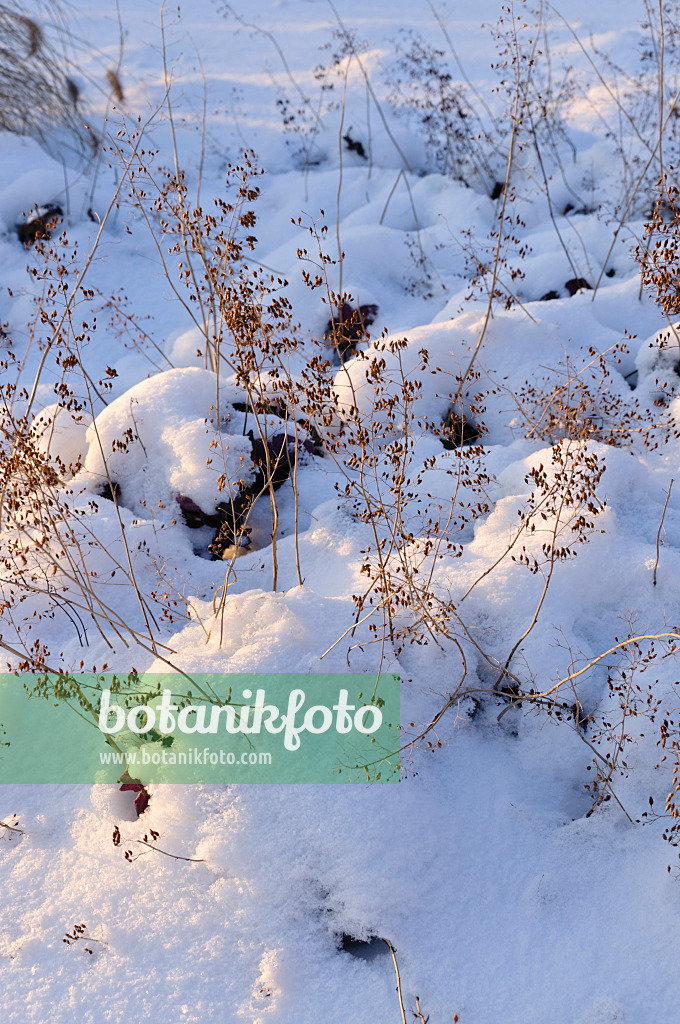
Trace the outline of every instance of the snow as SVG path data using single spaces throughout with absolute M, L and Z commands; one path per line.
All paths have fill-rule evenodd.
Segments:
M 230 413 L 226 404 L 216 411 L 216 385 L 214 373 L 198 368 L 168 370 L 141 382 L 110 403 L 97 417 L 87 434 L 88 449 L 84 462 L 83 482 L 93 490 L 106 479 L 106 471 L 121 487 L 121 502 L 135 511 L 138 505 L 153 507 L 160 503 L 178 513 L 174 500 L 178 493 L 188 493 L 204 510 L 212 510 L 218 497 L 217 476 L 223 470 L 229 479 L 250 478 L 253 473 L 248 438 L 236 432 L 223 447 L 224 462 L 214 469 L 206 464 L 215 430 L 228 430 Z M 113 451 L 115 441 L 124 437 L 129 429 L 133 440 L 123 450 Z
M 675 633 L 680 622 L 679 392 L 675 330 L 643 289 L 633 254 L 654 196 L 658 157 L 637 185 L 657 141 L 658 75 L 652 65 L 637 79 L 646 6 L 637 0 L 545 4 L 537 76 L 548 48 L 553 83 L 575 68 L 560 109 L 573 149 L 558 133 L 544 144 L 550 199 L 531 143 L 524 139 L 512 177 L 513 241 L 498 271 L 500 297 L 488 319 L 488 279 L 475 280 L 475 260 L 492 263 L 500 204 L 476 170 L 466 183 L 438 170 L 415 111 L 396 110 L 389 95 L 403 29 L 442 49 L 455 83 L 463 80 L 429 2 L 337 3 L 341 23 L 357 34 L 358 53 L 348 65 L 332 6 L 317 0 L 252 0 L 247 6 L 196 0 L 189 8 L 163 14 L 178 160 L 205 211 L 223 194 L 227 165 L 252 146 L 262 167 L 252 263 L 285 280 L 301 345 L 286 357 L 290 377 L 298 382 L 330 319 L 324 290 L 305 287 L 298 249 L 319 250 L 307 227 L 324 224 L 329 285 L 350 291 L 356 304 L 378 306 L 370 344 L 334 372 L 335 414 L 322 428 L 326 443 L 354 406 L 397 439 L 370 373 L 371 361 L 385 358 L 384 386 L 394 395 L 403 374 L 416 385 L 404 487 L 416 495 L 403 514 L 411 549 L 442 608 L 438 642 L 422 643 L 424 628 L 411 604 L 395 613 L 396 628 L 415 629 L 415 644 L 376 643 L 368 619 L 351 632 L 374 530 L 341 494 L 378 496 L 392 470 L 386 449 L 363 480 L 327 453 L 300 448 L 296 499 L 289 480 L 277 492 L 279 523 L 274 580 L 269 497 L 263 493 L 249 520 L 251 546 L 231 562 L 208 557 L 214 527 L 189 528 L 177 498 L 189 499 L 207 517 L 258 477 L 252 461 L 254 418 L 234 366 L 210 366 L 195 309 L 169 255 L 165 274 L 155 238 L 125 189 L 94 243 L 122 171 L 115 152 L 86 167 L 56 126 L 48 146 L 5 132 L 0 177 L 0 320 L 17 359 L 1 369 L 2 385 L 18 384 L 15 410 L 22 412 L 42 362 L 30 413 L 32 438 L 61 480 L 65 517 L 34 564 L 58 567 L 56 589 L 34 588 L 2 611 L 1 641 L 15 651 L 39 637 L 58 668 L 142 672 L 399 672 L 405 740 L 418 734 L 446 703 L 466 666 L 472 695 L 453 703 L 435 729 L 405 754 L 399 786 L 150 786 L 151 804 L 138 821 L 129 794 L 112 785 L 0 785 L 0 828 L 0 985 L 6 1021 L 125 1021 L 378 1024 L 401 1020 L 394 965 L 386 943 L 358 957 L 341 940 L 388 939 L 395 949 L 407 1017 L 464 1024 L 652 1024 L 676 1018 L 680 899 L 678 854 L 661 839 L 668 820 L 656 818 L 672 785 L 672 751 L 659 746 L 662 717 L 678 718 L 677 665 L 662 638 L 645 675 L 630 648 L 607 656 L 560 691 L 591 717 L 584 728 L 547 714 L 545 703 L 510 705 L 492 689 L 513 647 L 512 672 L 523 688 L 543 693 L 631 635 Z M 83 0 L 64 9 L 84 111 L 95 130 L 146 121 L 166 92 L 157 5 L 122 1 L 119 19 L 101 0 Z M 72 320 L 87 378 L 68 365 L 38 311 L 58 306 L 38 255 L 21 247 L 13 228 L 24 213 L 52 201 L 63 206 L 69 286 L 94 252 Z M 556 565 L 544 595 L 546 567 L 531 573 L 554 529 L 564 545 L 577 535 L 549 502 L 534 533 L 515 539 L 535 497 L 540 466 L 549 484 L 560 473 L 559 457 L 576 472 L 602 470 L 588 540 Z M 450 3 L 439 11 L 468 77 L 497 118 L 506 102 L 495 71 L 498 2 Z M 572 372 L 597 429 L 577 443 L 552 436 L 544 401 Z M 476 375 L 460 396 L 467 405 L 484 405 L 479 448 L 445 449 L 436 434 L 472 358 Z M 612 797 L 593 806 L 595 769 L 614 756 L 625 694 L 640 714 L 626 719 L 625 763 L 611 778 Z M 153 167 L 173 162 L 172 132 L 166 109 L 155 112 L 149 131 Z M 435 561 L 424 545 L 426 519 L 449 514 L 452 549 Z M 509 121 L 487 159 L 499 181 L 505 176 Z M 20 698 L 6 679 L 0 690 L 0 723 L 9 723 Z M 117 67 L 122 26 L 121 105 L 109 96 L 105 70 Z M 75 551 L 84 552 L 89 598 L 68 567 Z M 293 431 L 272 408 L 261 419 L 269 434 Z M 668 28 L 667 102 L 672 96 L 675 32 Z M 338 144 L 344 132 L 370 148 L 370 161 Z M 653 721 L 644 715 L 648 686 L 663 709 Z M 56 401 L 64 381 L 77 400 L 70 409 Z M 566 282 L 582 276 L 591 287 L 571 296 Z M 296 117 L 286 128 L 276 101 L 284 99 Z M 663 424 L 646 446 L 643 435 L 652 417 Z M 664 160 L 678 150 L 670 122 Z M 62 941 L 82 921 L 87 939 Z M 376 524 L 377 537 L 390 537 L 390 517 Z M 616 107 L 616 96 L 635 114 L 631 124 Z M 48 24 L 46 9 L 36 2 L 30 15 Z M 574 33 L 602 72 L 598 80 Z M 616 690 L 633 678 L 642 691 Z M 449 601 L 468 631 L 457 629 Z

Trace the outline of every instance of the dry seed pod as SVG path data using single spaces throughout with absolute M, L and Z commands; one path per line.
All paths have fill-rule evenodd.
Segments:
M 124 103 L 124 95 L 120 81 L 118 76 L 113 69 L 108 69 L 106 74 L 107 80 L 111 88 L 114 97 L 118 103 Z

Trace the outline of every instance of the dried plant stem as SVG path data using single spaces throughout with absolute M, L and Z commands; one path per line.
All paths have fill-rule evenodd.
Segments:
M 132 558 L 126 534 L 126 530 L 115 493 L 112 479 L 109 473 L 107 461 L 98 428 L 93 408 L 93 416 L 92 425 L 104 468 L 109 488 L 111 492 L 121 539 L 124 547 L 128 571 L 128 576 L 133 588 L 144 620 L 152 650 L 157 654 L 157 646 L 152 627 L 152 623 L 157 631 L 158 625 L 152 612 L 142 594 L 136 579 Z M 88 398 L 92 407 L 92 399 L 88 392 Z M 82 365 L 82 357 L 79 352 L 79 359 Z
M 458 402 L 472 371 L 483 342 L 491 318 L 500 262 L 500 252 L 504 235 L 505 215 L 508 199 L 511 172 L 513 164 L 519 126 L 522 100 L 521 72 L 519 58 L 519 48 L 516 25 L 514 18 L 514 0 L 511 0 L 511 12 L 515 45 L 515 92 L 512 117 L 511 137 L 506 166 L 501 209 L 498 220 L 498 236 L 495 249 L 491 283 L 488 302 L 482 327 L 474 349 L 456 392 L 453 401 L 454 405 Z M 536 41 L 533 42 L 532 58 L 536 48 Z
M 209 342 L 209 331 L 208 326 L 209 314 L 205 311 L 202 292 L 197 282 L 192 259 L 192 248 L 188 239 L 186 229 L 187 219 L 184 208 L 184 199 L 182 191 L 178 187 L 177 196 L 181 212 L 184 216 L 179 217 L 178 221 L 184 257 L 194 288 L 194 294 L 199 307 L 205 339 L 204 366 L 216 371 L 216 362 L 213 349 Z M 171 134 L 173 156 L 176 180 L 181 181 L 177 140 L 172 103 L 170 97 L 170 91 L 171 81 L 167 63 L 167 52 L 165 32 L 164 9 L 162 6 L 160 23 L 162 46 L 163 73 L 165 88 L 165 98 Z M 199 239 L 199 255 L 205 265 L 207 259 Z
M 51 349 L 61 336 L 61 331 L 72 311 L 86 276 L 94 260 L 108 218 L 116 207 L 121 190 L 136 159 L 144 136 L 144 132 L 158 114 L 159 108 L 155 108 L 141 129 L 132 152 L 124 165 L 123 172 L 105 213 L 99 224 L 99 228 L 85 263 L 79 273 L 66 301 L 64 310 L 44 348 L 23 414 L 21 428 L 17 436 L 10 458 L 14 458 L 17 454 L 23 433 L 30 423 L 30 416 L 38 389 L 39 383 Z M 0 491 L 0 528 L 2 527 L 4 504 L 7 487 L 7 480 Z
M 339 302 L 342 307 L 343 297 L 343 267 L 344 263 L 340 232 L 341 206 L 341 196 L 343 180 L 344 159 L 343 146 L 343 133 L 346 105 L 346 98 L 348 78 L 352 60 L 352 53 L 347 59 L 344 73 L 340 120 L 338 131 L 338 154 L 339 162 L 338 183 L 336 197 L 336 238 L 338 258 L 338 277 L 339 281 L 338 290 Z M 341 320 L 341 310 L 338 310 L 338 314 Z M 332 309 L 331 316 L 336 317 Z
M 568 483 L 562 491 L 559 507 L 554 515 L 554 522 L 549 543 L 549 564 L 540 598 L 529 625 L 513 646 L 504 665 L 504 669 L 495 684 L 494 689 L 498 688 L 520 645 L 528 636 L 536 625 L 542 607 L 547 595 L 557 560 L 557 536 L 561 525 L 561 516 L 565 506 L 568 495 L 573 485 L 576 467 L 575 462 L 572 466 Z
M 400 973 L 396 956 L 396 952 L 391 942 L 384 937 L 383 940 L 387 945 L 392 957 L 397 983 L 397 990 L 402 1020 L 402 1024 L 407 1024 L 405 1010 L 403 1001 L 401 981 Z
M 274 34 L 258 25 L 244 20 L 234 9 L 231 4 L 227 4 L 225 8 L 242 27 L 250 29 L 268 39 L 276 50 L 286 74 L 293 87 L 298 93 L 303 103 L 309 110 L 316 122 L 318 127 L 323 128 L 323 122 L 320 116 L 314 109 L 309 98 L 306 95 L 293 75 L 284 53 Z
M 193 863 L 204 863 L 206 859 L 200 858 L 191 858 L 173 854 L 160 848 L 155 846 L 150 843 L 140 839 L 132 840 L 132 842 L 136 843 L 172 859 Z
M 633 202 L 657 153 L 664 129 L 674 111 L 680 95 L 680 90 L 677 91 L 670 104 L 668 113 L 660 129 L 657 141 L 632 190 L 620 218 L 593 290 L 591 301 L 595 301 L 598 289 L 621 230 L 624 225 Z
M 589 661 L 582 669 L 568 674 L 546 690 L 532 695 L 538 698 L 543 698 L 557 692 L 559 688 L 590 671 L 596 665 L 605 658 L 617 651 L 639 643 L 643 641 L 666 640 L 680 641 L 680 633 L 672 631 L 635 635 L 618 642 L 608 649 Z M 673 646 L 672 650 L 676 652 L 677 648 Z
M 424 1016 L 420 1006 L 419 997 L 415 995 L 416 1006 L 417 1012 L 417 1016 L 421 1023 L 422 1024 L 428 1024 L 429 1018 L 429 1014 L 427 1018 Z
M 407 171 L 411 171 L 410 165 L 404 153 L 393 134 L 386 119 L 380 103 L 374 91 L 368 75 L 359 56 L 352 46 L 352 51 L 363 76 L 368 90 L 380 117 L 386 132 L 397 152 L 401 158 Z M 332 0 L 327 0 L 346 40 L 351 43 L 351 37 L 344 24 Z
M 26 834 L 24 831 L 1 820 L 0 821 L 0 826 L 10 832 L 22 835 Z
M 656 586 L 657 582 L 657 571 L 659 563 L 660 551 L 660 537 L 662 529 L 674 479 L 672 477 L 671 479 L 664 504 L 661 518 L 657 532 L 656 539 L 656 556 L 653 574 L 653 585 Z
M 664 119 L 664 54 L 665 40 L 664 21 L 663 0 L 658 0 L 659 20 L 659 46 L 658 63 L 659 85 L 659 135 L 658 142 L 659 164 L 659 179 L 663 178 L 664 170 L 662 142 Z

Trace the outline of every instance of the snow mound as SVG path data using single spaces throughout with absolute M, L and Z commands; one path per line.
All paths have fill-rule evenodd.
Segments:
M 144 517 L 170 511 L 171 516 L 177 516 L 177 494 L 187 495 L 205 511 L 210 511 L 220 499 L 220 489 L 240 480 L 249 482 L 253 475 L 250 439 L 237 429 L 243 428 L 243 414 L 235 411 L 229 401 L 225 389 L 218 390 L 217 376 L 196 366 L 165 371 L 139 383 L 114 400 L 95 420 L 87 432 L 88 447 L 84 469 L 77 480 L 100 492 L 109 481 L 118 485 L 122 504 Z M 232 387 L 228 393 L 233 401 L 236 393 Z

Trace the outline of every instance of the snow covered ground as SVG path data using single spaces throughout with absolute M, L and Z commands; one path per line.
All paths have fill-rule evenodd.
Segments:
M 9 1022 L 128 1021 L 377 1024 L 430 1018 L 431 1024 L 658 1024 L 677 1015 L 680 861 L 663 836 L 677 748 L 680 531 L 678 336 L 641 281 L 632 250 L 644 241 L 660 170 L 677 162 L 678 10 L 631 0 L 502 6 L 495 2 L 268 0 L 193 3 L 161 14 L 156 3 L 79 1 L 62 7 L 71 108 L 26 136 L 3 131 L 0 173 L 0 302 L 3 402 L 2 640 L 9 669 L 27 660 L 70 670 L 222 672 L 398 672 L 405 744 L 448 710 L 405 754 L 399 786 L 152 786 L 149 808 L 137 819 L 129 794 L 114 786 L 0 786 L 0 989 Z M 184 172 L 188 203 L 213 214 L 246 150 L 257 153 L 255 223 L 243 221 L 245 267 L 262 272 L 251 307 L 285 293 L 291 310 L 269 320 L 297 344 L 264 353 L 262 377 L 273 369 L 299 389 L 323 347 L 330 306 L 302 278 L 322 247 L 329 286 L 378 311 L 357 357 L 326 372 L 334 410 L 315 430 L 272 406 L 259 416 L 268 437 L 287 435 L 299 455 L 295 479 L 277 489 L 276 561 L 268 494 L 252 508 L 246 553 L 210 560 L 218 505 L 258 479 L 235 325 L 226 306 L 221 356 L 213 363 L 200 325 L 202 302 L 179 270 L 184 237 L 163 232 L 173 194 L 163 190 L 163 168 Z M 383 578 L 397 591 L 410 565 L 405 603 L 393 605 L 393 639 L 378 598 L 352 634 L 361 595 L 390 537 L 399 539 Z M 20 243 L 15 228 L 36 205 L 59 203 L 68 239 L 46 256 Z M 485 432 L 461 449 L 439 436 L 453 398 Z M 27 410 L 43 483 L 26 486 L 15 432 Z M 360 421 L 378 432 L 364 447 L 364 475 L 351 461 Z M 412 403 L 391 419 L 380 399 L 401 394 L 415 380 Z M 38 516 L 23 522 L 28 564 L 12 548 L 24 501 Z M 49 7 L 21 7 L 60 44 Z M 109 146 L 85 161 L 83 122 Z

